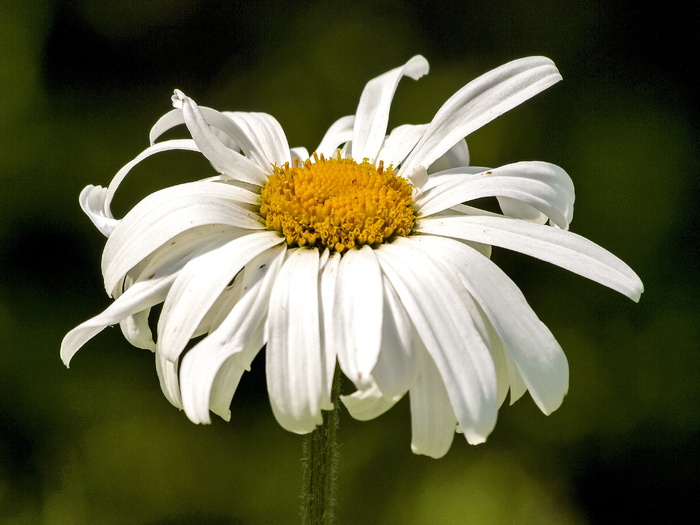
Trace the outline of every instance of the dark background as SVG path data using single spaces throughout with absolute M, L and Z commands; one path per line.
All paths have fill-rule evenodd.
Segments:
M 523 289 L 533 307 L 563 345 L 571 366 L 570 392 L 560 410 L 546 418 L 527 397 L 500 412 L 496 429 L 486 444 L 472 448 L 458 436 L 446 458 L 433 460 L 410 453 L 410 422 L 406 400 L 378 420 L 360 424 L 342 412 L 339 524 L 485 524 L 667 522 L 700 515 L 697 497 L 700 435 L 698 333 L 698 86 L 696 82 L 700 9 L 689 2 L 666 2 L 647 10 L 632 1 L 424 2 L 412 1 L 298 2 L 10 0 L 0 6 L 0 450 L 0 522 L 14 524 L 260 524 L 297 522 L 301 437 L 283 431 L 271 416 L 259 357 L 232 402 L 232 422 L 197 427 L 166 402 L 159 389 L 151 353 L 128 346 L 117 329 L 108 329 L 86 345 L 66 371 L 58 356 L 62 335 L 110 304 L 101 285 L 99 262 L 104 240 L 78 208 L 77 195 L 87 183 L 106 185 L 115 171 L 146 147 L 149 127 L 170 108 L 171 91 L 177 86 L 202 104 L 222 110 L 265 111 L 279 119 L 292 144 L 313 148 L 334 119 L 354 111 L 365 82 L 420 52 L 431 62 L 431 73 L 418 82 L 403 80 L 395 97 L 390 125 L 427 122 L 450 94 L 480 74 L 514 58 L 540 53 L 555 60 L 565 80 L 468 137 L 474 165 L 496 166 L 522 160 L 546 160 L 565 167 L 577 187 L 576 215 L 571 228 L 614 252 L 638 272 L 647 287 L 640 304 L 545 263 L 497 250 L 493 257 Z M 175 152 L 145 161 L 120 189 L 114 207 L 119 214 L 154 189 L 211 175 L 211 168 L 193 153 Z

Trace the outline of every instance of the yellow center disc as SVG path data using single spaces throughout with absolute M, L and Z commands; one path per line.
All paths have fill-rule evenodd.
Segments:
M 284 235 L 289 246 L 310 246 L 342 253 L 355 246 L 380 244 L 396 236 L 408 236 L 413 228 L 415 220 L 411 185 L 404 179 L 396 176 L 392 168 L 384 168 L 383 163 L 376 167 L 365 160 L 361 164 L 350 158 L 335 158 L 327 160 L 314 154 L 314 162 L 310 159 L 300 165 L 298 161 L 292 166 L 275 167 L 262 191 L 261 215 L 265 221 L 267 229 L 277 231 Z

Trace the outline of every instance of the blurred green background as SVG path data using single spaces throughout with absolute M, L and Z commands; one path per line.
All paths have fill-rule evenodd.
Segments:
M 87 344 L 67 371 L 57 355 L 63 334 L 110 304 L 101 285 L 99 262 L 104 240 L 78 208 L 77 195 L 87 183 L 106 185 L 120 167 L 146 147 L 149 127 L 169 109 L 172 90 L 179 87 L 201 104 L 220 109 L 269 112 L 281 122 L 292 145 L 316 146 L 330 122 L 354 111 L 364 83 L 420 52 L 430 60 L 432 72 L 418 82 L 403 80 L 393 105 L 391 125 L 426 122 L 450 95 L 473 78 L 509 60 L 534 53 L 555 60 L 565 80 L 469 137 L 473 165 L 496 166 L 521 160 L 546 160 L 564 166 L 575 182 L 578 197 L 572 229 L 611 250 L 639 273 L 647 288 L 639 305 L 601 286 L 524 256 L 495 250 L 494 258 L 515 280 L 566 350 L 571 369 L 570 392 L 560 410 L 545 418 L 528 397 L 500 411 L 498 426 L 486 444 L 472 448 L 458 436 L 446 458 L 433 460 L 410 453 L 410 422 L 406 400 L 380 419 L 361 424 L 342 413 L 338 524 L 513 524 L 659 523 L 700 516 L 697 498 L 700 436 L 698 227 L 698 86 L 696 80 L 700 8 L 673 1 L 645 10 L 632 0 L 451 2 L 446 1 L 256 2 L 173 0 L 160 1 L 6 0 L 0 11 L 0 524 L 268 524 L 297 522 L 301 437 L 283 431 L 271 416 L 260 357 L 233 400 L 231 422 L 196 427 L 161 396 L 151 353 L 129 347 L 117 329 L 109 329 Z M 144 161 L 120 190 L 115 207 L 120 214 L 154 189 L 211 175 L 208 164 L 192 153 L 174 152 Z

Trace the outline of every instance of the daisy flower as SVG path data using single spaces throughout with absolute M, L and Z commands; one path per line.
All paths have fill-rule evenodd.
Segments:
M 559 343 L 531 309 L 518 287 L 490 260 L 492 245 L 513 250 L 557 265 L 639 300 L 644 286 L 626 263 L 592 242 L 567 230 L 573 214 L 574 187 L 564 169 L 546 162 L 519 162 L 492 169 L 470 166 L 465 136 L 562 79 L 550 59 L 534 56 L 510 62 L 470 82 L 445 102 L 428 125 L 401 125 L 387 133 L 389 110 L 398 82 L 405 76 L 416 80 L 428 72 L 428 61 L 417 55 L 401 66 L 373 79 L 364 88 L 355 115 L 336 120 L 311 155 L 305 148 L 290 148 L 280 124 L 268 113 L 219 112 L 199 105 L 180 91 L 175 91 L 172 110 L 157 121 L 150 133 L 151 146 L 122 168 L 108 187 L 88 186 L 80 195 L 80 205 L 107 240 L 102 259 L 105 289 L 114 301 L 105 311 L 67 333 L 60 352 L 66 366 L 81 346 L 106 327 L 118 323 L 130 344 L 154 351 L 158 376 L 165 397 L 196 423 L 210 423 L 210 411 L 228 420 L 230 403 L 241 377 L 264 346 L 268 394 L 277 422 L 287 430 L 304 435 L 322 423 L 322 410 L 332 410 L 331 387 L 337 364 L 357 390 L 342 398 L 351 415 L 362 420 L 377 417 L 409 393 L 413 451 L 438 458 L 447 452 L 457 430 L 472 444 L 482 443 L 494 428 L 498 409 L 510 392 L 511 403 L 527 392 L 546 415 L 558 408 L 568 389 L 568 363 Z M 173 186 L 148 195 L 119 220 L 109 210 L 115 191 L 129 171 L 146 157 L 169 150 L 189 150 L 202 153 L 219 173 L 207 179 Z M 500 215 L 463 204 L 483 197 L 497 197 Z M 156 141 L 165 131 L 184 123 L 192 138 Z M 162 303 L 155 343 L 148 323 L 151 308 Z

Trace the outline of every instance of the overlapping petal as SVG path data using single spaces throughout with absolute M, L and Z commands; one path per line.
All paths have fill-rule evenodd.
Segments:
M 238 144 L 250 157 L 242 155 L 229 147 L 211 130 L 209 122 L 195 102 L 177 90 L 173 97 L 175 106 L 182 110 L 183 119 L 201 153 L 209 160 L 216 169 L 236 180 L 260 186 L 264 185 L 267 175 L 264 169 L 261 165 L 264 160 L 246 135 L 238 129 L 230 119 L 213 110 L 206 116 L 211 120 L 218 118 L 219 128 L 230 131 L 235 137 Z
M 187 353 L 182 360 L 181 373 L 181 386 L 184 409 L 191 421 L 198 423 L 210 423 L 209 413 L 215 380 L 220 375 L 222 367 L 228 362 L 228 376 L 235 372 L 238 379 L 249 364 L 248 359 L 238 360 L 233 359 L 248 347 L 252 347 L 257 352 L 265 341 L 256 341 L 253 336 L 267 317 L 267 311 L 272 287 L 285 255 L 285 248 L 278 246 L 265 250 L 249 262 L 245 267 L 237 284 L 240 297 L 221 324 Z M 219 381 L 219 390 L 227 389 L 226 396 L 222 391 L 218 397 L 225 399 L 226 412 L 238 380 Z
M 279 273 L 271 293 L 268 316 L 268 341 L 266 355 L 267 386 L 274 415 L 281 426 L 289 431 L 301 434 L 308 433 L 322 422 L 321 410 L 324 376 L 324 371 L 321 362 L 321 348 L 318 291 L 319 252 L 315 249 L 298 249 L 291 252 Z
M 434 361 L 442 377 L 457 420 L 464 430 L 467 440 L 473 444 L 483 442 L 495 425 L 497 408 L 495 369 L 487 346 L 475 326 L 451 277 L 440 270 L 413 239 L 398 238 L 393 243 L 381 246 L 376 252 L 383 272 L 394 287 L 430 356 Z
M 432 236 L 419 236 L 412 240 L 425 246 L 425 250 L 435 255 L 456 273 L 470 294 L 477 300 L 502 341 L 507 352 L 516 365 L 535 402 L 546 415 L 558 408 L 568 390 L 568 363 L 560 346 L 549 330 L 537 317 L 528 304 L 518 287 L 493 263 L 465 244 L 453 240 Z
M 140 202 L 121 220 L 108 239 L 103 253 L 102 268 L 106 290 L 111 294 L 122 277 L 141 260 L 180 233 L 200 226 L 215 225 L 236 227 L 246 231 L 263 229 L 257 214 L 244 206 L 245 202 L 257 199 L 256 195 L 235 186 L 221 183 L 193 182 L 168 188 L 151 194 Z
M 567 229 L 573 216 L 574 190 L 572 181 L 563 169 L 550 163 L 542 162 L 519 162 L 473 174 L 474 168 L 463 169 L 457 168 L 431 175 L 430 187 L 421 194 L 417 201 L 420 215 L 425 217 L 452 207 L 457 204 L 484 197 L 496 196 L 509 198 L 523 203 L 539 211 L 562 229 Z
M 552 227 L 513 219 L 489 216 L 456 216 L 425 218 L 420 221 L 417 232 L 487 243 L 522 253 L 554 264 L 620 292 L 637 302 L 640 298 L 644 288 L 638 276 L 628 265 L 612 254 L 598 245 L 579 235 Z
M 419 55 L 413 57 L 402 66 L 383 74 L 368 82 L 362 93 L 355 117 L 352 149 L 354 158 L 359 160 L 376 158 L 385 136 L 389 117 L 389 111 L 393 96 L 400 80 L 404 76 L 408 76 L 416 80 L 427 73 L 429 69 L 428 61 L 423 57 Z
M 275 418 L 284 429 L 304 435 L 322 422 L 321 410 L 332 410 L 331 387 L 337 364 L 359 390 L 341 398 L 353 417 L 362 420 L 376 418 L 409 393 L 412 422 L 412 451 L 438 458 L 448 452 L 456 431 L 463 432 L 469 444 L 483 443 L 495 425 L 498 408 L 510 392 L 511 404 L 527 391 L 546 414 L 558 408 L 568 388 L 568 363 L 555 338 L 530 308 L 518 287 L 490 260 L 491 246 L 505 247 L 561 266 L 638 300 L 644 288 L 637 275 L 623 262 L 592 242 L 567 231 L 573 216 L 574 187 L 566 171 L 545 162 L 522 162 L 491 169 L 469 166 L 469 150 L 463 137 L 562 79 L 552 61 L 540 56 L 513 61 L 474 80 L 447 101 L 428 125 L 402 125 L 387 133 L 390 105 L 402 77 L 419 78 L 429 70 L 427 60 L 417 55 L 407 63 L 369 81 L 360 98 L 356 114 L 337 119 L 314 152 L 331 159 L 346 157 L 392 167 L 411 184 L 417 220 L 410 235 L 337 253 L 328 248 L 300 247 L 276 231 L 268 231 L 260 214 L 261 191 L 274 167 L 310 159 L 305 147 L 290 148 L 279 122 L 266 113 L 222 112 L 200 106 L 177 89 L 172 99 L 175 108 L 157 121 L 150 134 L 151 145 L 117 172 L 108 188 L 89 186 L 80 195 L 81 207 L 107 239 L 102 261 L 105 288 L 116 299 L 105 311 L 66 334 L 60 351 L 66 366 L 78 348 L 107 326 L 119 323 L 128 342 L 155 351 L 156 369 L 164 396 L 196 423 L 210 423 L 210 412 L 230 420 L 229 405 L 242 376 L 265 344 L 268 394 Z M 118 187 L 134 166 L 154 154 L 171 150 L 199 151 L 221 173 L 215 177 L 158 191 L 143 199 L 120 221 L 113 217 L 110 204 Z M 463 204 L 484 197 L 497 197 L 503 216 Z M 192 138 L 156 142 L 165 132 L 184 123 Z M 152 306 L 162 303 L 155 345 L 149 324 Z
M 370 376 L 378 357 L 382 340 L 383 299 L 381 270 L 374 251 L 366 244 L 360 249 L 352 249 L 345 253 L 340 261 L 336 283 L 333 318 L 334 340 L 340 366 L 344 373 L 360 389 L 368 387 Z
M 164 302 L 158 325 L 159 340 L 157 345 L 159 350 L 167 359 L 175 361 L 193 335 L 201 320 L 224 289 L 243 268 L 257 255 L 282 242 L 281 238 L 274 232 L 265 231 L 241 236 L 206 252 L 188 262 L 179 273 Z
M 404 163 L 399 174 L 409 173 L 417 166 L 428 167 L 463 138 L 492 120 L 561 80 L 559 73 L 552 61 L 544 57 L 528 57 L 507 63 L 479 77 L 454 94 L 437 112 L 425 134 Z

